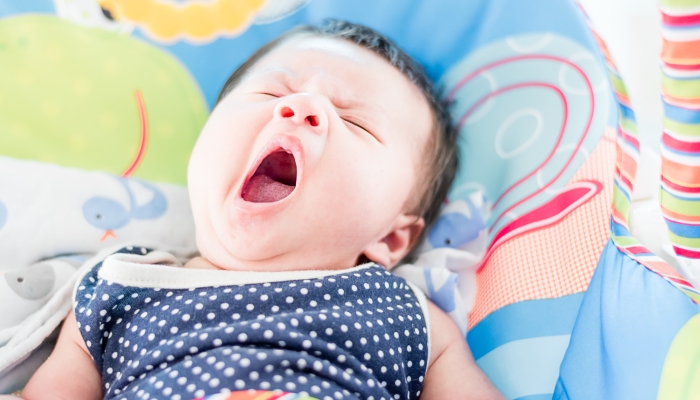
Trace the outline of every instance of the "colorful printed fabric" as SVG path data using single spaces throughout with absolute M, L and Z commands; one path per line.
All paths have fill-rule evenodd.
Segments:
M 684 277 L 659 257 L 648 250 L 629 232 L 629 217 L 634 181 L 640 156 L 640 147 L 635 115 L 631 105 L 625 85 L 604 42 L 595 32 L 587 19 L 605 57 L 607 70 L 614 90 L 619 109 L 619 117 L 617 129 L 617 150 L 613 198 L 613 209 L 611 217 L 611 238 L 619 249 L 652 271 L 658 274 L 696 301 L 700 300 L 700 294 Z
M 669 228 L 669 235 L 678 258 L 680 268 L 691 282 L 700 284 L 700 0 L 661 0 L 660 5 L 663 23 L 661 33 L 663 38 L 661 55 L 662 83 L 662 97 L 664 109 L 663 131 L 661 152 L 662 158 L 662 171 L 660 199 L 663 214 Z
M 626 90 L 604 44 L 600 39 L 620 110 L 620 117 L 618 126 L 614 200 L 611 221 L 611 241 L 604 251 L 588 288 L 584 295 L 560 370 L 560 374 L 553 399 L 623 398 L 638 399 L 694 399 L 700 397 L 700 386 L 696 384 L 700 372 L 697 367 L 700 353 L 696 343 L 699 324 L 698 291 L 675 270 L 640 244 L 630 233 L 628 221 L 631 199 L 639 156 L 639 145 L 634 120 Z M 674 170 L 684 176 L 689 173 L 687 165 Z M 662 186 L 662 204 L 669 199 L 663 195 L 667 186 L 665 180 Z M 668 148 L 664 147 L 663 154 L 668 154 Z M 664 145 L 668 137 L 664 133 Z

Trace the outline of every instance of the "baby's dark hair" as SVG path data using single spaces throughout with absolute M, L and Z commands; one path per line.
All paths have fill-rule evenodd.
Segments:
M 403 258 L 402 263 L 411 262 L 416 258 L 418 247 L 422 242 L 427 232 L 437 218 L 442 204 L 454 179 L 458 166 L 457 133 L 451 121 L 447 104 L 442 101 L 432 82 L 420 64 L 416 62 L 404 51 L 389 39 L 370 28 L 345 21 L 329 20 L 321 26 L 299 26 L 288 31 L 259 49 L 239 67 L 233 72 L 224 85 L 217 99 L 217 104 L 232 90 L 236 87 L 243 77 L 260 59 L 286 40 L 299 35 L 306 35 L 347 40 L 371 51 L 385 59 L 419 88 L 428 102 L 433 116 L 433 134 L 427 148 L 422 166 L 424 171 L 415 190 L 416 198 L 410 199 L 412 212 L 424 219 L 425 227 L 412 245 L 410 252 Z

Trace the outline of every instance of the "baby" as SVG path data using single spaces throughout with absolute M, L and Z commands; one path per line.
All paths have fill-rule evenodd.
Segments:
M 287 33 L 260 49 L 228 79 L 193 151 L 189 166 L 189 189 L 200 256 L 182 266 L 168 253 L 139 247 L 127 247 L 101 261 L 82 278 L 75 291 L 75 307 L 64 323 L 55 350 L 21 393 L 25 399 L 156 399 L 229 398 L 218 394 L 246 390 L 276 393 L 292 392 L 309 399 L 493 399 L 502 397 L 476 365 L 462 335 L 454 323 L 410 284 L 386 271 L 407 257 L 437 213 L 456 171 L 455 134 L 425 75 L 403 51 L 371 29 L 336 20 L 320 28 L 302 27 Z

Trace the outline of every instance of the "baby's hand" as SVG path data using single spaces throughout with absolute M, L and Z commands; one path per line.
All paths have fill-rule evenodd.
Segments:
M 437 399 L 471 399 L 488 400 L 505 399 L 476 364 L 465 339 L 454 322 L 443 311 L 433 304 L 429 302 L 431 345 L 431 350 L 429 367 L 425 379 L 420 399 L 424 400 Z

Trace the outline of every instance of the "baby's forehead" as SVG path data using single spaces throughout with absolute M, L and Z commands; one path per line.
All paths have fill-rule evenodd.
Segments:
M 315 71 L 321 71 L 323 66 L 339 62 L 345 67 L 358 72 L 365 72 L 369 73 L 376 72 L 380 69 L 389 68 L 400 73 L 388 60 L 370 49 L 342 38 L 329 37 L 311 33 L 299 33 L 284 40 L 274 46 L 253 65 L 250 71 L 271 70 L 277 69 L 282 70 L 295 65 L 297 61 L 302 62 L 311 54 L 324 55 L 313 59 L 317 67 Z M 307 70 L 314 72 L 313 66 Z

